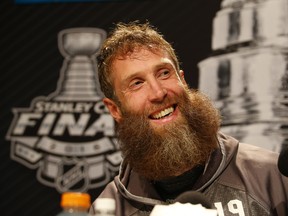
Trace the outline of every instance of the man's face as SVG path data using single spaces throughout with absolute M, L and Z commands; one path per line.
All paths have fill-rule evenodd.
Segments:
M 171 60 L 163 53 L 153 53 L 146 50 L 140 50 L 125 58 L 115 60 L 113 67 L 112 79 L 118 101 L 115 102 L 105 97 L 104 101 L 111 113 L 118 123 L 117 128 L 118 136 L 121 150 L 125 159 L 135 171 L 149 179 L 157 180 L 179 175 L 197 165 L 205 163 L 209 157 L 210 154 L 217 146 L 216 138 L 219 125 L 219 118 L 218 113 L 207 98 L 200 93 L 192 92 L 188 89 L 183 77 L 183 72 L 181 71 L 179 76 Z
M 145 49 L 141 49 L 134 52 L 130 55 L 123 58 L 119 58 L 115 60 L 113 65 L 112 80 L 117 98 L 121 104 L 121 107 L 112 109 L 111 115 L 119 122 L 121 122 L 124 112 L 127 112 L 137 114 L 144 114 L 152 127 L 156 129 L 163 126 L 171 123 L 182 117 L 177 104 L 177 99 L 184 91 L 184 87 L 186 84 L 183 77 L 183 72 L 181 71 L 179 76 L 174 65 L 168 55 L 162 52 L 153 53 Z

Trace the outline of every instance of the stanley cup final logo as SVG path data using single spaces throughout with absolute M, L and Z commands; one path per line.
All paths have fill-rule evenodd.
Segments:
M 56 91 L 51 94 L 47 97 L 38 97 L 33 100 L 29 108 L 16 108 L 13 110 L 14 118 L 8 132 L 7 137 L 11 142 L 11 158 L 31 169 L 37 169 L 37 179 L 45 185 L 56 188 L 59 192 L 70 191 L 86 191 L 89 189 L 100 187 L 108 183 L 118 170 L 121 159 L 120 153 L 115 136 L 114 120 L 109 114 L 102 101 L 103 95 L 100 89 L 97 76 L 96 58 L 97 52 L 106 36 L 106 31 L 96 28 L 74 28 L 61 31 L 58 35 L 58 43 L 59 49 L 64 58 L 64 62 L 61 71 Z

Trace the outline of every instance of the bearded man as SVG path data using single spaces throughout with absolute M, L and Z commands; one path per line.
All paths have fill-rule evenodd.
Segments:
M 219 215 L 240 215 L 244 216 L 287 215 L 287 197 L 288 181 L 278 172 L 277 165 L 278 154 L 254 146 L 240 143 L 232 137 L 219 133 L 220 123 L 220 115 L 211 102 L 206 96 L 198 91 L 189 89 L 184 77 L 184 73 L 180 68 L 178 59 L 172 47 L 156 29 L 147 23 L 132 22 L 127 24 L 119 23 L 104 43 L 98 58 L 98 69 L 100 85 L 105 97 L 103 101 L 117 123 L 117 133 L 123 158 L 119 174 L 104 190 L 98 198 L 107 197 L 114 198 L 116 202 L 116 215 L 148 215 L 155 205 L 171 203 L 177 197 L 185 191 L 197 191 L 203 193 L 218 210 Z M 96 201 L 90 208 L 90 213 L 95 213 Z

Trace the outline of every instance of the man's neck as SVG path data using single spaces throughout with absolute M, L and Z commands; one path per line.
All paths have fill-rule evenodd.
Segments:
M 178 176 L 168 178 L 168 179 L 158 181 L 154 181 L 155 187 L 160 196 L 165 200 L 174 199 L 180 194 L 192 188 L 194 184 L 197 180 L 199 176 L 203 173 L 204 169 L 204 165 L 199 165 L 189 170 Z

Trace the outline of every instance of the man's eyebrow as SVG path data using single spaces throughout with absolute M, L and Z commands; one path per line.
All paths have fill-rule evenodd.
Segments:
M 173 64 L 171 63 L 173 62 L 162 62 L 159 64 L 155 65 L 155 69 L 158 70 L 156 69 L 160 69 L 164 67 L 168 67 L 174 69 L 175 68 Z
M 156 71 L 163 68 L 175 69 L 174 65 L 172 63 L 168 62 L 162 62 L 158 64 L 153 66 L 152 69 L 154 71 Z M 135 72 L 135 76 L 136 74 L 145 73 L 145 71 L 137 71 L 139 72 Z M 131 76 L 133 77 L 134 75 L 132 74 Z

